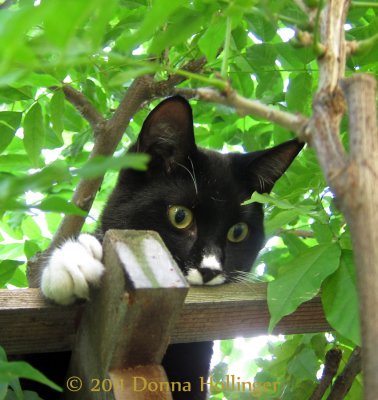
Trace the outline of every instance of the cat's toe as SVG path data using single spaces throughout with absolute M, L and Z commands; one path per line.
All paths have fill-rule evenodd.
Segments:
M 104 271 L 104 267 L 100 260 L 102 256 L 102 251 L 101 244 L 93 237 L 83 233 L 76 241 L 71 240 L 67 241 L 59 248 L 54 250 L 42 274 L 41 281 L 41 290 L 46 297 L 60 304 L 71 304 L 78 298 L 89 299 L 89 285 L 95 286 L 99 285 L 101 277 Z
M 92 235 L 85 233 L 79 235 L 77 241 L 85 247 L 89 253 L 91 253 L 95 259 L 101 261 L 103 255 L 103 251 L 101 243 Z
M 55 264 L 50 264 L 44 268 L 41 279 L 41 290 L 45 297 L 59 304 L 64 305 L 68 305 L 73 303 L 77 298 L 75 294 L 73 281 L 68 271 L 64 268 L 60 268 Z

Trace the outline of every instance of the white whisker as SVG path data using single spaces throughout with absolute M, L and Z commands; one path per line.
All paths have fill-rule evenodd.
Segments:
M 193 172 L 192 172 L 184 165 L 180 163 L 175 163 L 185 169 L 188 172 L 192 179 L 194 186 L 196 194 L 197 196 L 198 194 L 198 188 L 196 179 L 195 174 L 194 167 L 191 159 L 188 157 L 189 160 L 191 164 Z

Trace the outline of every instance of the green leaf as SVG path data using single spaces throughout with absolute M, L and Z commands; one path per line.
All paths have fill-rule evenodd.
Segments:
M 65 199 L 57 196 L 50 196 L 46 198 L 40 203 L 34 206 L 34 207 L 44 211 L 56 212 L 75 215 L 86 216 L 87 212 L 81 209 L 75 205 L 69 202 Z
M 5 260 L 0 262 L 0 287 L 4 287 L 6 283 L 10 282 L 9 281 L 12 277 L 19 266 L 23 262 L 12 260 Z
M 7 357 L 6 353 L 3 347 L 1 345 L 0 347 L 0 361 L 6 361 L 8 360 Z
M 26 277 L 26 265 L 24 264 L 19 267 L 15 272 L 13 276 L 9 281 L 8 283 L 19 288 L 26 288 L 30 285 L 28 285 L 28 281 Z
M 2 111 L 0 114 L 0 153 L 4 151 L 12 141 L 15 134 L 20 125 L 22 113 L 18 112 L 8 111 Z
M 324 245 L 318 245 L 310 248 L 288 263 L 280 271 L 279 276 L 268 284 L 268 305 L 271 316 L 269 328 L 270 332 L 282 317 L 291 313 L 302 303 L 311 299 L 317 294 L 323 281 L 339 267 L 341 250 L 337 244 L 326 244 Z
M 234 342 L 231 340 L 222 340 L 220 346 L 221 352 L 223 356 L 229 356 L 231 353 L 233 349 Z
M 359 309 L 358 294 L 356 284 L 355 268 L 352 251 L 347 250 L 343 250 L 340 261 L 340 265 L 336 272 L 335 272 L 325 280 L 322 286 L 322 302 L 325 314 L 327 320 L 334 329 L 353 342 L 357 345 L 361 344 L 359 321 Z
M 289 231 L 287 233 L 283 233 L 280 235 L 283 241 L 288 248 L 290 252 L 293 256 L 297 256 L 308 249 L 308 247 L 303 240 L 302 240 L 297 236 Z
M 167 28 L 156 34 L 153 39 L 148 51 L 149 54 L 159 54 L 164 49 L 174 45 L 183 43 L 192 36 L 199 31 L 203 21 L 203 16 L 196 13 L 190 10 L 181 10 L 175 17 L 173 23 L 170 23 Z
M 45 132 L 41 105 L 37 101 L 27 112 L 24 118 L 23 126 L 24 128 L 24 143 L 25 149 L 33 166 L 37 167 L 41 164 L 39 160 L 41 151 L 42 150 L 45 138 Z
M 157 28 L 162 26 L 167 20 L 170 15 L 177 9 L 182 5 L 181 1 L 177 0 L 155 0 L 152 4 L 151 8 L 146 11 L 146 15 L 139 28 L 133 35 L 127 38 L 128 47 L 131 48 L 149 39 L 153 36 L 157 29 Z
M 226 19 L 223 17 L 219 17 L 216 21 L 209 25 L 205 33 L 201 37 L 198 42 L 198 46 L 209 62 L 213 61 L 215 59 L 218 52 L 224 41 L 225 34 L 226 30 Z
M 274 46 L 270 44 L 266 43 L 257 44 L 247 49 L 248 62 L 252 65 L 253 69 L 257 72 L 267 70 L 271 71 L 276 69 L 275 67 L 275 63 L 277 56 L 277 52 Z
M 0 383 L 9 383 L 13 380 L 19 378 L 23 378 L 33 380 L 48 386 L 57 391 L 62 392 L 62 389 L 57 385 L 40 372 L 27 363 L 22 361 L 10 362 L 0 361 Z
M 308 113 L 310 109 L 312 90 L 312 77 L 309 73 L 305 72 L 298 74 L 291 74 L 290 78 L 290 82 L 286 94 L 286 100 L 289 110 L 304 113 Z
M 0 102 L 10 103 L 15 101 L 24 100 L 31 100 L 33 97 L 32 90 L 30 86 L 22 87 L 22 86 L 17 88 L 9 86 L 4 86 L 6 87 L 0 87 Z
M 264 41 L 271 41 L 276 34 L 277 27 L 273 25 L 270 21 L 260 15 L 256 14 L 250 14 L 247 19 L 247 22 L 255 36 L 259 37 Z
M 25 400 L 25 398 L 21 387 L 20 382 L 18 378 L 17 378 L 10 382 L 9 385 L 13 390 L 13 393 L 16 399 L 19 400 Z
M 273 217 L 266 220 L 264 224 L 265 229 L 268 236 L 275 234 L 277 230 L 294 221 L 298 218 L 298 212 L 294 210 L 283 210 L 285 211 L 280 211 L 276 213 Z
M 75 35 L 77 31 L 85 22 L 89 18 L 92 11 L 97 2 L 95 1 L 88 2 L 84 1 L 74 1 L 59 2 L 55 2 L 44 4 L 42 5 L 49 8 L 49 14 L 44 23 L 46 36 L 50 42 L 59 47 L 63 48 L 68 45 L 71 38 Z
M 17 81 L 17 85 L 34 86 L 38 86 L 47 87 L 59 85 L 61 84 L 61 82 L 50 74 L 38 73 L 32 72 Z
M 311 226 L 316 238 L 319 243 L 328 243 L 332 241 L 333 239 L 333 234 L 331 229 L 330 228 L 330 224 L 328 223 L 314 222 Z
M 23 219 L 22 224 L 22 228 L 24 235 L 25 235 L 30 239 L 36 239 L 41 237 L 42 235 L 40 227 L 36 221 L 36 220 L 31 217 L 32 216 L 28 216 Z
M 222 381 L 227 373 L 228 369 L 228 364 L 224 362 L 221 362 L 214 366 L 214 367 L 211 372 L 211 376 L 212 376 L 214 381 L 217 382 L 218 382 Z
M 130 66 L 129 68 L 125 68 L 125 70 L 120 72 L 116 74 L 109 80 L 108 84 L 110 87 L 115 86 L 123 85 L 127 83 L 131 80 L 139 76 L 146 74 L 150 74 L 156 72 L 159 68 L 155 65 L 150 64 L 152 65 L 148 66 Z
M 0 156 L 0 171 L 5 172 L 14 172 L 16 169 L 17 171 L 28 170 L 30 167 L 30 163 L 29 159 L 26 155 L 20 154 L 8 154 L 6 155 Z
M 50 117 L 51 119 L 52 127 L 57 136 L 60 138 L 64 127 L 64 122 L 63 124 L 64 116 L 64 112 L 65 98 L 62 90 L 57 90 L 52 97 L 50 103 L 50 109 L 51 113 Z
M 291 210 L 297 208 L 292 204 L 288 201 L 284 199 L 280 199 L 275 197 L 272 195 L 266 193 L 262 194 L 258 193 L 259 192 L 254 192 L 251 197 L 251 199 L 243 203 L 244 204 L 249 204 L 255 202 L 263 204 L 272 204 L 276 207 L 286 210 Z
M 8 390 L 8 384 L 1 384 L 0 382 L 0 400 L 4 400 L 6 397 Z
M 105 157 L 99 156 L 88 161 L 82 168 L 78 170 L 78 174 L 82 177 L 86 179 L 94 178 L 103 175 L 106 171 L 111 170 L 118 170 L 126 168 L 131 168 L 139 170 L 147 170 L 147 164 L 149 160 L 149 156 L 145 154 L 133 154 L 129 153 L 119 157 Z
M 302 380 L 309 380 L 316 381 L 316 374 L 319 368 L 319 364 L 318 359 L 313 349 L 305 346 L 288 364 L 287 369 L 288 373 Z
M 5 202 L 9 202 L 12 203 L 16 197 L 22 194 L 28 190 L 45 190 L 55 183 L 67 181 L 71 179 L 71 175 L 68 170 L 66 163 L 60 160 L 58 160 L 51 164 L 39 172 L 33 174 L 16 177 L 11 176 L 0 180 L 0 211 L 4 206 Z
M 29 261 L 37 252 L 41 251 L 41 249 L 35 241 L 27 240 L 26 240 L 24 244 L 24 247 L 25 255 Z

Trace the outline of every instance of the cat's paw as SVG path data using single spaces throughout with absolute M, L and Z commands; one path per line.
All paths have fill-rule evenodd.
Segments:
M 41 290 L 45 296 L 59 304 L 65 305 L 73 303 L 77 299 L 89 299 L 89 285 L 95 286 L 99 284 L 102 275 L 104 271 L 104 267 L 101 261 L 102 257 L 102 245 L 94 236 L 87 234 L 81 234 L 77 239 L 64 242 L 62 246 L 53 251 L 42 273 L 41 280 Z

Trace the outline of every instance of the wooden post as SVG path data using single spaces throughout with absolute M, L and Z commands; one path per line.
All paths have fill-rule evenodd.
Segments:
M 142 231 L 125 231 L 111 230 L 104 237 L 104 263 L 107 268 L 101 284 L 101 290 L 94 291 L 91 296 L 91 300 L 84 311 L 74 347 L 67 382 L 65 399 L 96 400 L 127 399 L 133 400 L 172 399 L 168 384 L 158 386 L 157 391 L 155 382 L 168 382 L 167 378 L 160 364 L 170 340 L 170 334 L 183 305 L 188 289 L 188 284 L 157 233 Z M 153 382 L 149 387 L 147 382 Z

